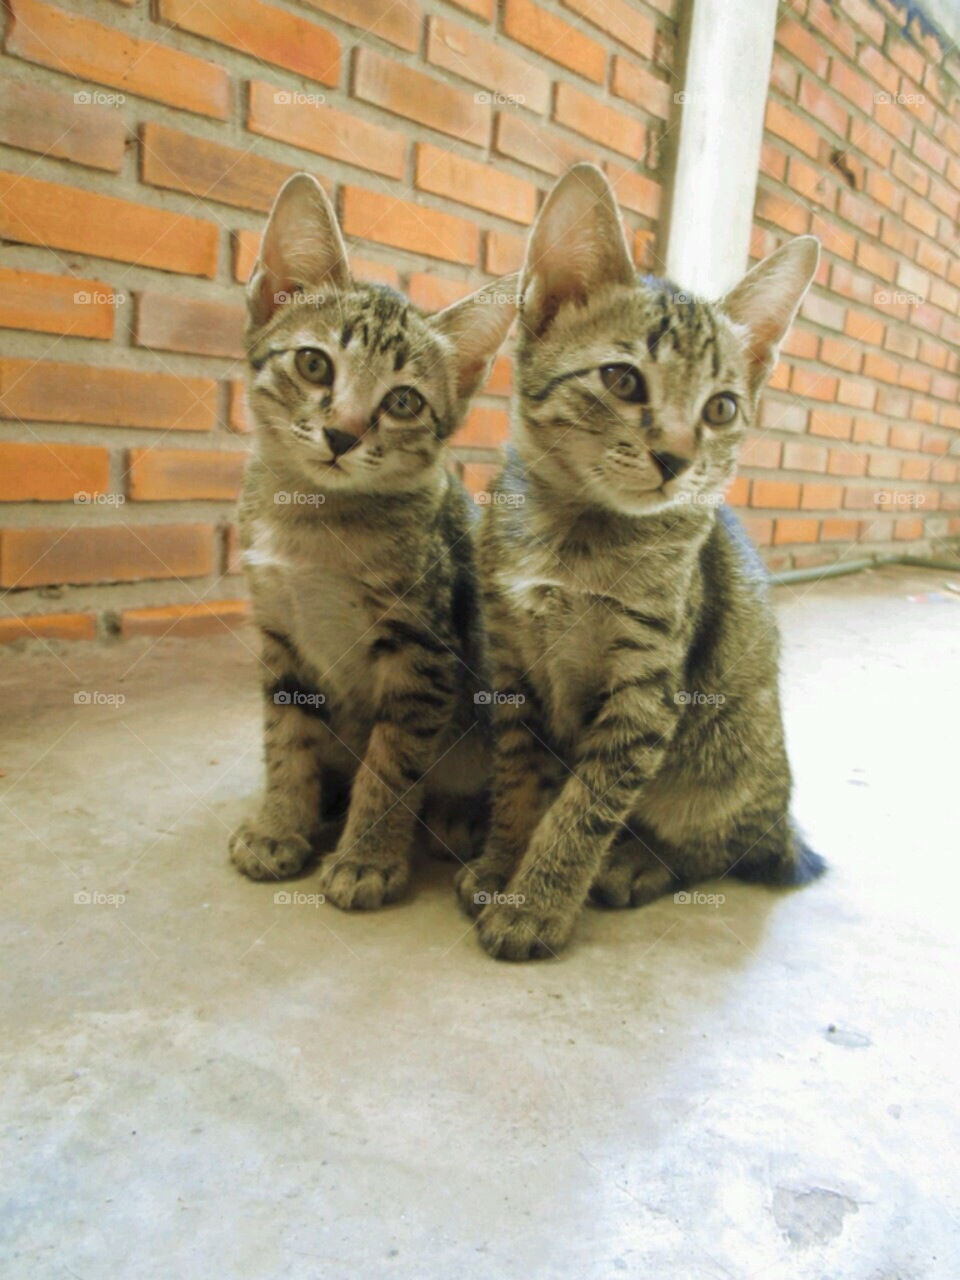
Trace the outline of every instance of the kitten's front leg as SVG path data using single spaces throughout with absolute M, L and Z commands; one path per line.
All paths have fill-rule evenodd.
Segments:
M 520 865 L 506 887 L 506 901 L 486 906 L 477 921 L 481 943 L 492 956 L 520 960 L 553 955 L 566 944 L 590 886 L 623 822 L 638 805 L 642 786 L 657 773 L 676 724 L 678 709 L 663 692 L 673 683 L 663 670 L 649 680 L 632 683 L 608 696 L 585 734 L 576 769 L 538 825 Z
M 450 721 L 453 705 L 455 656 L 427 631 L 413 626 L 390 630 L 372 649 L 381 655 L 378 709 L 362 763 L 355 777 L 345 828 L 336 850 L 325 859 L 321 872 L 321 887 L 326 897 L 341 909 L 374 909 L 402 897 L 409 880 L 411 845 L 424 790 L 422 779 L 435 760 L 438 741 Z
M 266 791 L 258 815 L 241 823 L 229 840 L 230 859 L 240 872 L 255 880 L 286 878 L 297 874 L 309 859 L 320 822 L 321 787 L 319 757 L 326 714 L 324 698 L 296 675 L 296 654 L 289 641 L 275 633 L 264 631 L 262 654 Z

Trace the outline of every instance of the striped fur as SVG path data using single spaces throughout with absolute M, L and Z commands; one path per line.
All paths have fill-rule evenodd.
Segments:
M 394 291 L 352 281 L 336 222 L 321 188 L 304 174 L 287 182 L 275 204 L 248 292 L 248 396 L 256 422 L 256 448 L 245 475 L 239 513 L 245 570 L 262 643 L 267 789 L 258 816 L 242 824 L 229 842 L 233 865 L 255 880 L 297 875 L 315 852 L 325 853 L 320 888 L 340 908 L 375 908 L 402 895 L 409 877 L 411 842 L 427 833 L 443 848 L 447 830 L 469 835 L 463 816 L 481 812 L 488 767 L 488 725 L 473 695 L 484 687 L 471 532 L 472 503 L 445 467 L 444 442 L 457 425 L 513 317 L 509 303 L 482 294 L 428 319 Z M 413 416 L 395 417 L 391 397 L 399 386 L 415 391 L 423 403 Z M 297 359 L 300 351 L 321 352 L 322 382 L 310 381 Z
M 788 817 L 791 785 L 779 707 L 777 633 L 760 563 L 721 500 L 764 379 L 817 264 L 816 242 L 805 237 L 777 252 L 716 305 L 684 295 L 668 282 L 635 277 L 611 192 L 599 170 L 578 165 L 554 189 L 532 233 L 523 280 L 512 449 L 497 485 L 505 496 L 487 509 L 479 549 L 483 609 L 490 653 L 495 741 L 491 826 L 483 856 L 458 874 L 460 902 L 477 918 L 481 942 L 492 955 L 518 960 L 554 953 L 565 944 L 586 898 L 611 906 L 639 905 L 668 891 L 726 873 L 784 883 L 802 881 L 820 865 L 795 836 Z M 717 396 L 733 396 L 736 415 L 727 423 L 705 421 L 706 406 Z M 638 381 L 599 372 L 623 364 L 640 374 Z

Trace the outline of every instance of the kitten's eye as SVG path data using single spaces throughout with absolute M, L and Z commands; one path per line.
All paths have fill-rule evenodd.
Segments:
M 637 369 L 627 364 L 613 364 L 599 368 L 600 376 L 604 387 L 620 400 L 635 403 L 646 403 L 649 398 L 645 379 Z
M 718 393 L 710 398 L 706 403 L 702 411 L 702 419 L 711 426 L 721 426 L 729 424 L 737 416 L 738 406 L 736 398 L 728 393 Z
M 328 356 L 321 350 L 313 348 L 302 348 L 297 350 L 295 357 L 295 367 L 300 376 L 310 383 L 318 385 L 330 385 L 333 380 L 333 366 Z
M 399 387 L 388 392 L 381 403 L 381 410 L 397 419 L 406 420 L 418 417 L 425 406 L 424 398 L 417 390 L 411 387 Z

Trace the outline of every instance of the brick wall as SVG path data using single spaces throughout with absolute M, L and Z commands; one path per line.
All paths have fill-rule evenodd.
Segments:
M 749 530 L 774 566 L 807 566 L 884 551 L 924 552 L 960 535 L 958 363 L 960 264 L 957 257 L 960 199 L 960 57 L 915 16 L 905 29 L 906 9 L 883 0 L 794 0 L 780 5 L 756 204 L 753 254 L 762 256 L 791 234 L 814 232 L 823 242 L 823 261 L 763 404 L 760 434 L 747 445 L 734 497 L 743 505 Z
M 337 204 L 357 275 L 402 287 L 425 309 L 436 309 L 519 264 L 527 226 L 555 176 L 576 159 L 595 159 L 615 180 L 639 262 L 652 269 L 660 197 L 660 139 L 673 106 L 674 0 L 527 0 L 438 2 L 406 0 L 152 0 L 69 0 L 65 5 L 9 0 L 0 68 L 0 556 L 0 637 L 193 632 L 231 621 L 243 606 L 231 511 L 248 442 L 241 384 L 242 292 L 266 213 L 282 178 L 301 167 L 318 174 Z M 504 356 L 457 440 L 456 456 L 469 484 L 481 485 L 505 431 L 511 365 Z
M 68 8 L 35 0 L 7 0 L 0 78 L 0 442 L 0 637 L 196 633 L 231 622 L 243 609 L 231 510 L 249 438 L 241 385 L 242 293 L 266 211 L 282 178 L 299 167 L 316 172 L 336 201 L 358 275 L 398 285 L 429 311 L 519 265 L 527 225 L 555 176 L 577 158 L 600 162 L 614 181 L 639 266 L 657 271 L 663 249 L 657 223 L 676 122 L 677 0 L 304 0 L 69 0 Z M 916 548 L 956 529 L 956 464 L 947 457 L 957 417 L 957 180 L 956 63 L 862 0 L 803 4 L 784 6 L 773 72 L 754 249 L 765 252 L 788 232 L 811 229 L 825 238 L 825 262 L 731 493 L 773 563 L 806 563 L 848 552 L 851 541 Z M 485 484 L 505 430 L 511 365 L 504 355 L 455 442 L 457 463 L 471 487 Z M 878 103 L 877 93 L 920 95 L 923 103 Z M 880 489 L 914 501 L 880 503 Z

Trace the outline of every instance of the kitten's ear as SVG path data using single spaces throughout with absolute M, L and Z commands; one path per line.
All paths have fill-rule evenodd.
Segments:
M 605 175 L 592 164 L 582 163 L 573 166 L 552 189 L 533 226 L 521 279 L 521 315 L 524 325 L 537 337 L 543 334 L 561 305 L 569 301 L 583 304 L 594 289 L 613 283 L 633 285 L 636 277 L 612 189 Z
M 800 236 L 789 241 L 759 263 L 732 289 L 719 302 L 720 309 L 735 323 L 746 328 L 751 387 L 755 390 L 763 384 L 776 362 L 778 346 L 788 330 L 817 269 L 820 249 L 819 240 L 813 236 Z
M 344 245 L 332 206 L 320 184 L 308 173 L 299 173 L 290 177 L 281 188 L 275 200 L 261 241 L 258 258 L 247 289 L 247 301 L 251 324 L 258 325 L 265 323 L 284 299 L 276 296 L 301 290 L 344 289 L 350 286 L 350 275 Z
M 429 324 L 447 338 L 455 349 L 457 365 L 456 387 L 461 409 L 482 384 L 516 314 L 517 284 L 514 276 L 489 285 L 429 318 Z

